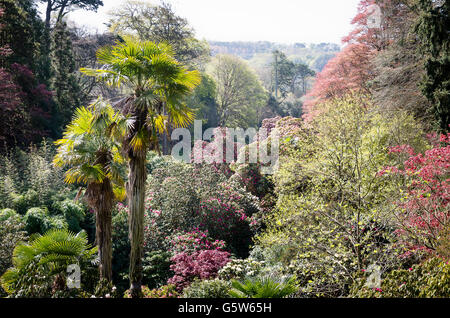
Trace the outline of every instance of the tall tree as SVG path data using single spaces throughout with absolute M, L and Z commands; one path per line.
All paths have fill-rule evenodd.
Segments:
M 152 5 L 146 2 L 140 1 L 129 0 L 124 3 L 122 7 L 110 14 L 110 30 L 114 33 L 124 35 L 133 35 L 144 41 L 152 41 L 157 43 L 164 42 L 172 46 L 175 52 L 175 56 L 177 60 L 183 63 L 188 64 L 196 63 L 198 59 L 203 59 L 209 57 L 209 47 L 207 43 L 195 39 L 195 33 L 186 19 L 179 16 L 174 12 L 170 4 L 164 2 L 160 5 Z
M 48 30 L 50 28 L 51 20 L 51 16 L 52 12 L 57 12 L 57 17 L 56 22 L 60 22 L 64 15 L 68 13 L 70 9 L 77 8 L 87 10 L 95 11 L 101 6 L 103 6 L 103 0 L 38 0 L 41 2 L 46 3 L 45 20 L 45 25 Z
M 59 129 L 69 122 L 74 110 L 81 104 L 80 99 L 81 93 L 78 84 L 72 45 L 71 38 L 65 22 L 58 22 L 52 32 L 52 56 L 51 54 L 53 73 L 51 86 L 54 93 L 54 97 L 57 107 L 57 125 Z
M 420 51 L 426 56 L 425 65 L 426 74 L 422 84 L 422 90 L 427 99 L 433 104 L 432 111 L 438 125 L 441 131 L 450 131 L 450 40 L 449 36 L 450 28 L 450 1 L 418 0 L 417 6 L 420 17 L 416 29 L 421 41 Z
M 129 206 L 129 231 L 131 247 L 129 276 L 131 285 L 131 294 L 134 298 L 140 296 L 142 280 L 143 233 L 145 204 L 144 199 L 147 174 L 145 166 L 147 150 L 158 148 L 158 134 L 164 131 L 168 125 L 167 118 L 170 118 L 172 127 L 183 127 L 193 120 L 193 113 L 184 103 L 185 97 L 200 83 L 200 77 L 198 71 L 189 71 L 174 59 L 171 47 L 165 44 L 156 44 L 152 42 L 143 42 L 127 37 L 123 43 L 118 43 L 114 46 L 100 49 L 97 54 L 98 62 L 105 66 L 101 69 L 81 69 L 87 76 L 94 76 L 110 85 L 127 87 L 131 92 L 116 105 L 133 118 L 133 122 L 125 137 L 124 144 L 128 155 L 129 173 L 127 185 L 127 194 Z M 167 112 L 168 116 L 164 116 L 164 108 Z
M 290 61 L 284 53 L 279 51 L 273 51 L 274 61 L 272 64 L 273 82 L 273 90 L 277 99 L 279 92 L 282 99 L 285 99 L 289 93 L 303 95 L 306 93 L 307 85 L 307 78 L 315 75 L 315 72 L 309 68 L 305 63 Z
M 331 60 L 330 60 L 321 73 L 318 74 L 312 89 L 306 96 L 306 100 L 304 106 L 304 119 L 310 120 L 321 111 L 319 105 L 324 102 L 334 97 L 342 96 L 351 91 L 356 90 L 365 93 L 369 93 L 368 81 L 372 79 L 374 75 L 371 69 L 372 65 L 371 60 L 375 54 L 373 49 L 366 45 L 358 43 L 359 44 L 349 44 Z
M 268 95 L 254 72 L 244 61 L 237 57 L 229 55 L 217 55 L 213 61 L 212 68 L 210 74 L 216 82 L 217 88 L 217 96 L 219 123 L 220 126 L 248 127 L 259 123 L 261 110 L 267 101 Z
M 121 200 L 125 199 L 123 190 L 124 180 L 121 168 L 124 160 L 120 153 L 121 146 L 119 142 L 126 129 L 126 120 L 119 113 L 115 113 L 111 105 L 99 99 L 88 108 L 78 108 L 73 120 L 67 127 L 64 133 L 64 137 L 56 142 L 58 147 L 54 162 L 56 166 L 69 168 L 66 173 L 65 181 L 69 183 L 86 184 L 84 195 L 87 202 L 95 212 L 96 218 L 96 240 L 98 248 L 100 263 L 100 279 L 112 280 L 112 209 L 115 198 Z

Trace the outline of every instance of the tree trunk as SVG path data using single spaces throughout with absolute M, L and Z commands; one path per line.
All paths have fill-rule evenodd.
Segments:
M 50 30 L 50 23 L 52 8 L 52 2 L 53 1 L 49 0 L 47 2 L 46 14 L 45 25 L 46 29 Z
M 99 201 L 99 206 L 96 212 L 97 216 L 96 227 L 96 237 L 99 250 L 100 266 L 99 268 L 100 272 L 100 278 L 110 281 L 112 280 L 112 213 L 114 195 L 110 181 L 108 180 L 102 183 L 102 195 Z
M 144 225 L 144 213 L 145 207 L 144 203 L 145 197 L 145 186 L 147 174 L 145 164 L 145 157 L 139 154 L 130 156 L 129 165 L 128 195 L 129 211 L 129 237 L 131 246 L 130 259 L 130 264 L 129 273 L 131 286 L 130 287 L 131 297 L 134 298 L 140 297 L 141 292 L 142 272 L 143 242 L 144 244 L 144 233 L 143 229 Z
M 112 280 L 112 211 L 114 199 L 114 194 L 111 183 L 109 179 L 105 179 L 102 183 L 94 183 L 89 185 L 86 193 L 89 204 L 94 207 L 96 215 L 96 239 L 100 262 L 99 270 L 100 274 L 100 279 Z

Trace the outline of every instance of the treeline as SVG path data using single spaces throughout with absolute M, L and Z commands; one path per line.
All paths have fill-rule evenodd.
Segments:
M 119 90 L 109 87 L 95 79 L 80 75 L 79 69 L 85 67 L 98 67 L 96 53 L 99 48 L 123 41 L 127 35 L 156 42 L 165 42 L 171 45 L 178 61 L 202 72 L 202 83 L 185 101 L 196 113 L 196 118 L 203 120 L 205 129 L 222 125 L 248 127 L 259 126 L 265 118 L 276 116 L 300 116 L 302 112 L 302 97 L 311 85 L 314 73 L 309 65 L 289 55 L 300 50 L 305 54 L 312 51 L 329 55 L 319 63 L 324 64 L 330 58 L 339 50 L 337 45 L 324 43 L 307 47 L 302 44 L 283 46 L 270 43 L 255 43 L 265 52 L 263 68 L 258 68 L 248 63 L 234 54 L 216 54 L 207 42 L 196 39 L 194 31 L 186 19 L 178 16 L 168 4 L 157 6 L 139 2 L 127 2 L 110 15 L 108 33 L 92 34 L 66 20 L 66 14 L 75 4 L 78 9 L 95 10 L 102 5 L 102 1 L 55 1 L 47 4 L 44 22 L 39 18 L 35 2 L 30 0 L 17 1 L 5 0 L 0 3 L 3 35 L 1 56 L 2 62 L 0 92 L 2 106 L 1 110 L 0 147 L 3 152 L 16 146 L 24 148 L 31 144 L 38 144 L 45 138 L 56 139 L 60 137 L 65 126 L 70 120 L 76 107 L 89 105 L 97 96 L 118 100 L 123 93 Z M 170 145 L 167 136 L 162 136 L 161 143 L 165 154 L 169 153 Z M 232 90 L 232 96 L 227 95 Z
M 412 113 L 431 129 L 436 128 L 444 132 L 448 130 L 450 122 L 449 52 L 448 24 L 449 26 L 448 1 L 434 1 L 428 0 L 408 1 L 404 0 L 372 1 L 361 1 L 358 14 L 352 22 L 356 27 L 344 40 L 346 47 L 331 60 L 317 77 L 313 88 L 308 94 L 304 109 L 306 121 L 311 118 L 320 111 L 320 104 L 328 99 L 344 95 L 350 91 L 355 90 L 371 94 L 379 106 L 385 111 L 406 110 Z M 373 4 L 380 8 L 380 25 L 375 27 L 369 24 L 370 18 L 375 14 Z

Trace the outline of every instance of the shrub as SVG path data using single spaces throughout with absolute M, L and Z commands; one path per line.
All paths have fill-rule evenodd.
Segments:
M 65 219 L 68 225 L 68 228 L 70 231 L 77 232 L 81 231 L 80 223 L 84 220 L 85 214 L 84 207 L 80 204 L 76 203 L 70 199 L 66 199 L 66 200 L 58 202 L 53 203 L 53 209 L 55 213 L 64 216 Z
M 44 235 L 36 235 L 34 239 L 27 244 L 23 243 L 19 244 L 15 247 L 13 261 L 14 267 L 8 270 L 1 278 L 2 287 L 7 291 L 10 296 L 17 297 L 38 297 L 67 296 L 68 291 L 65 282 L 67 266 L 71 264 L 79 264 L 82 270 L 90 266 L 91 262 L 96 258 L 97 248 L 91 248 L 88 242 L 86 233 L 82 232 L 75 234 L 63 229 L 62 230 L 54 229 L 49 231 Z
M 27 238 L 26 233 L 24 230 L 24 226 L 16 212 L 10 209 L 6 209 L 1 211 L 0 214 L 0 276 L 9 268 L 13 265 L 12 261 L 13 257 L 13 252 L 16 245 L 20 242 L 26 241 Z M 6 296 L 2 288 L 0 286 L 0 297 Z
M 21 220 L 21 217 L 15 210 L 7 208 L 6 209 L 0 210 L 0 222 L 8 219 L 13 218 L 17 220 Z
M 170 268 L 171 262 L 170 260 L 173 255 L 172 252 L 160 251 L 147 252 L 143 261 L 143 284 L 147 285 L 150 288 L 156 288 L 165 284 L 170 277 L 174 274 Z
M 294 276 L 283 278 L 274 278 L 266 276 L 264 277 L 259 277 L 247 279 L 242 282 L 235 280 L 232 281 L 232 288 L 229 294 L 235 298 L 284 298 L 291 295 L 297 291 L 296 281 Z
M 265 265 L 264 261 L 260 262 L 255 260 L 252 258 L 248 258 L 246 259 L 233 259 L 222 268 L 219 272 L 219 278 L 224 280 L 239 279 L 237 280 L 243 279 L 246 277 L 252 277 L 257 276 Z
M 250 227 L 250 216 L 259 210 L 258 199 L 245 190 L 238 182 L 228 181 L 227 176 L 212 165 L 200 164 L 187 164 L 174 161 L 167 157 L 163 164 L 158 164 L 149 177 L 146 205 L 147 209 L 146 216 L 145 245 L 147 251 L 170 248 L 166 238 L 172 236 L 176 233 L 191 232 L 194 227 L 202 231 L 208 231 L 211 240 L 225 240 L 228 249 L 242 257 L 247 256 L 252 234 Z
M 264 247 L 284 246 L 279 261 L 295 275 L 310 296 L 337 297 L 346 295 L 354 272 L 376 262 L 382 263 L 384 267 L 394 268 L 401 250 L 395 244 L 398 238 L 395 234 L 396 222 L 393 216 L 391 200 L 400 194 L 393 192 L 394 185 L 388 180 L 377 175 L 381 168 L 390 164 L 396 164 L 400 161 L 386 152 L 387 147 L 406 142 L 413 144 L 419 149 L 426 149 L 427 145 L 422 131 L 412 116 L 403 112 L 390 113 L 389 117 L 376 111 L 370 97 L 354 94 L 331 100 L 322 106 L 323 112 L 317 115 L 310 124 L 280 126 L 281 134 L 279 168 L 273 176 L 277 197 L 276 208 L 266 218 L 266 229 L 255 238 L 256 243 Z
M 194 252 L 193 254 L 181 253 L 174 256 L 171 260 L 173 263 L 170 267 L 175 274 L 173 277 L 168 280 L 168 283 L 176 286 L 177 290 L 181 292 L 186 287 L 196 278 L 207 279 L 216 278 L 218 271 L 230 261 L 228 252 L 224 252 L 216 250 L 207 250 L 205 251 Z
M 142 286 L 142 297 L 145 298 L 177 298 L 179 295 L 174 285 L 166 285 L 156 289 L 150 289 L 146 286 Z M 124 298 L 131 298 L 131 294 L 129 290 L 127 290 L 124 295 Z
M 173 253 L 177 254 L 182 252 L 191 253 L 202 250 L 225 250 L 225 242 L 218 240 L 213 241 L 213 239 L 209 237 L 208 231 L 202 231 L 196 227 L 195 229 L 189 232 L 182 233 L 178 233 L 174 234 L 168 238 L 170 241 L 170 249 Z
M 231 287 L 231 283 L 228 281 L 217 279 L 211 280 L 196 280 L 188 287 L 184 289 L 182 298 L 230 298 L 229 294 Z
M 397 232 L 407 245 L 413 249 L 422 248 L 435 251 L 438 245 L 438 241 L 450 223 L 450 153 L 450 134 L 440 136 L 440 144 L 422 154 L 415 154 L 413 146 L 403 145 L 389 148 L 389 154 L 405 154 L 410 156 L 400 169 L 396 167 L 386 167 L 378 175 L 400 175 L 400 191 L 407 193 L 396 203 L 400 210 L 396 215 L 401 227 Z M 403 184 L 407 185 L 406 190 Z
M 366 272 L 358 273 L 356 282 L 351 286 L 350 297 L 369 298 L 380 298 L 384 297 L 391 298 L 436 298 L 440 297 L 445 298 L 449 297 L 450 293 L 450 265 L 448 261 L 437 257 L 433 257 L 423 262 L 412 266 L 408 269 L 397 269 L 385 274 L 381 281 L 381 288 L 370 288 L 365 286 L 368 276 Z
M 24 217 L 24 221 L 26 225 L 25 228 L 29 234 L 38 233 L 42 234 L 48 231 L 49 229 L 54 228 L 58 229 L 67 228 L 67 224 L 64 219 L 60 216 L 50 216 L 46 208 L 32 208 L 27 211 Z
M 20 195 L 13 193 L 12 193 L 9 198 L 10 201 L 11 199 L 11 205 L 14 210 L 23 215 L 26 213 L 29 207 L 29 206 L 26 199 L 24 195 Z

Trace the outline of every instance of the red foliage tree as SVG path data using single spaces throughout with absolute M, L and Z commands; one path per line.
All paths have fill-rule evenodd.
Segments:
M 436 250 L 443 235 L 447 235 L 450 221 L 450 134 L 440 136 L 440 140 L 441 144 L 427 151 L 423 154 L 415 154 L 412 148 L 406 145 L 394 147 L 390 149 L 390 153 L 402 154 L 406 154 L 410 156 L 404 163 L 404 168 L 388 167 L 381 171 L 380 176 L 388 172 L 397 175 L 403 176 L 408 180 L 407 195 L 398 205 L 401 211 L 398 215 L 401 227 L 397 232 L 403 238 L 405 243 L 414 249 Z
M 171 260 L 174 264 L 170 266 L 171 270 L 175 272 L 174 276 L 168 280 L 168 284 L 176 285 L 177 291 L 181 291 L 191 283 L 195 278 L 206 279 L 216 278 L 219 270 L 225 266 L 230 260 L 230 255 L 228 252 L 224 252 L 217 250 L 204 250 L 196 252 L 192 254 L 184 253 L 180 253 L 174 256 Z
M 375 51 L 365 44 L 356 43 L 347 45 L 343 50 L 330 60 L 321 73 L 317 74 L 312 90 L 306 95 L 306 99 L 303 107 L 304 113 L 303 117 L 306 121 L 310 120 L 320 112 L 320 104 L 331 98 L 342 96 L 352 91 L 368 92 L 369 90 L 367 83 L 375 76 L 371 70 L 371 59 L 375 56 Z
M 410 11 L 403 0 L 361 0 L 358 7 L 358 12 L 352 21 L 354 28 L 343 40 L 346 46 L 336 57 L 330 60 L 321 73 L 316 76 L 316 80 L 311 91 L 307 94 L 303 108 L 304 112 L 303 118 L 308 121 L 320 112 L 320 104 L 328 99 L 341 96 L 353 90 L 365 92 L 369 92 L 368 84 L 375 76 L 371 62 L 378 52 L 386 48 L 396 38 L 400 37 L 399 33 L 404 32 L 405 28 L 401 28 L 402 22 Z

